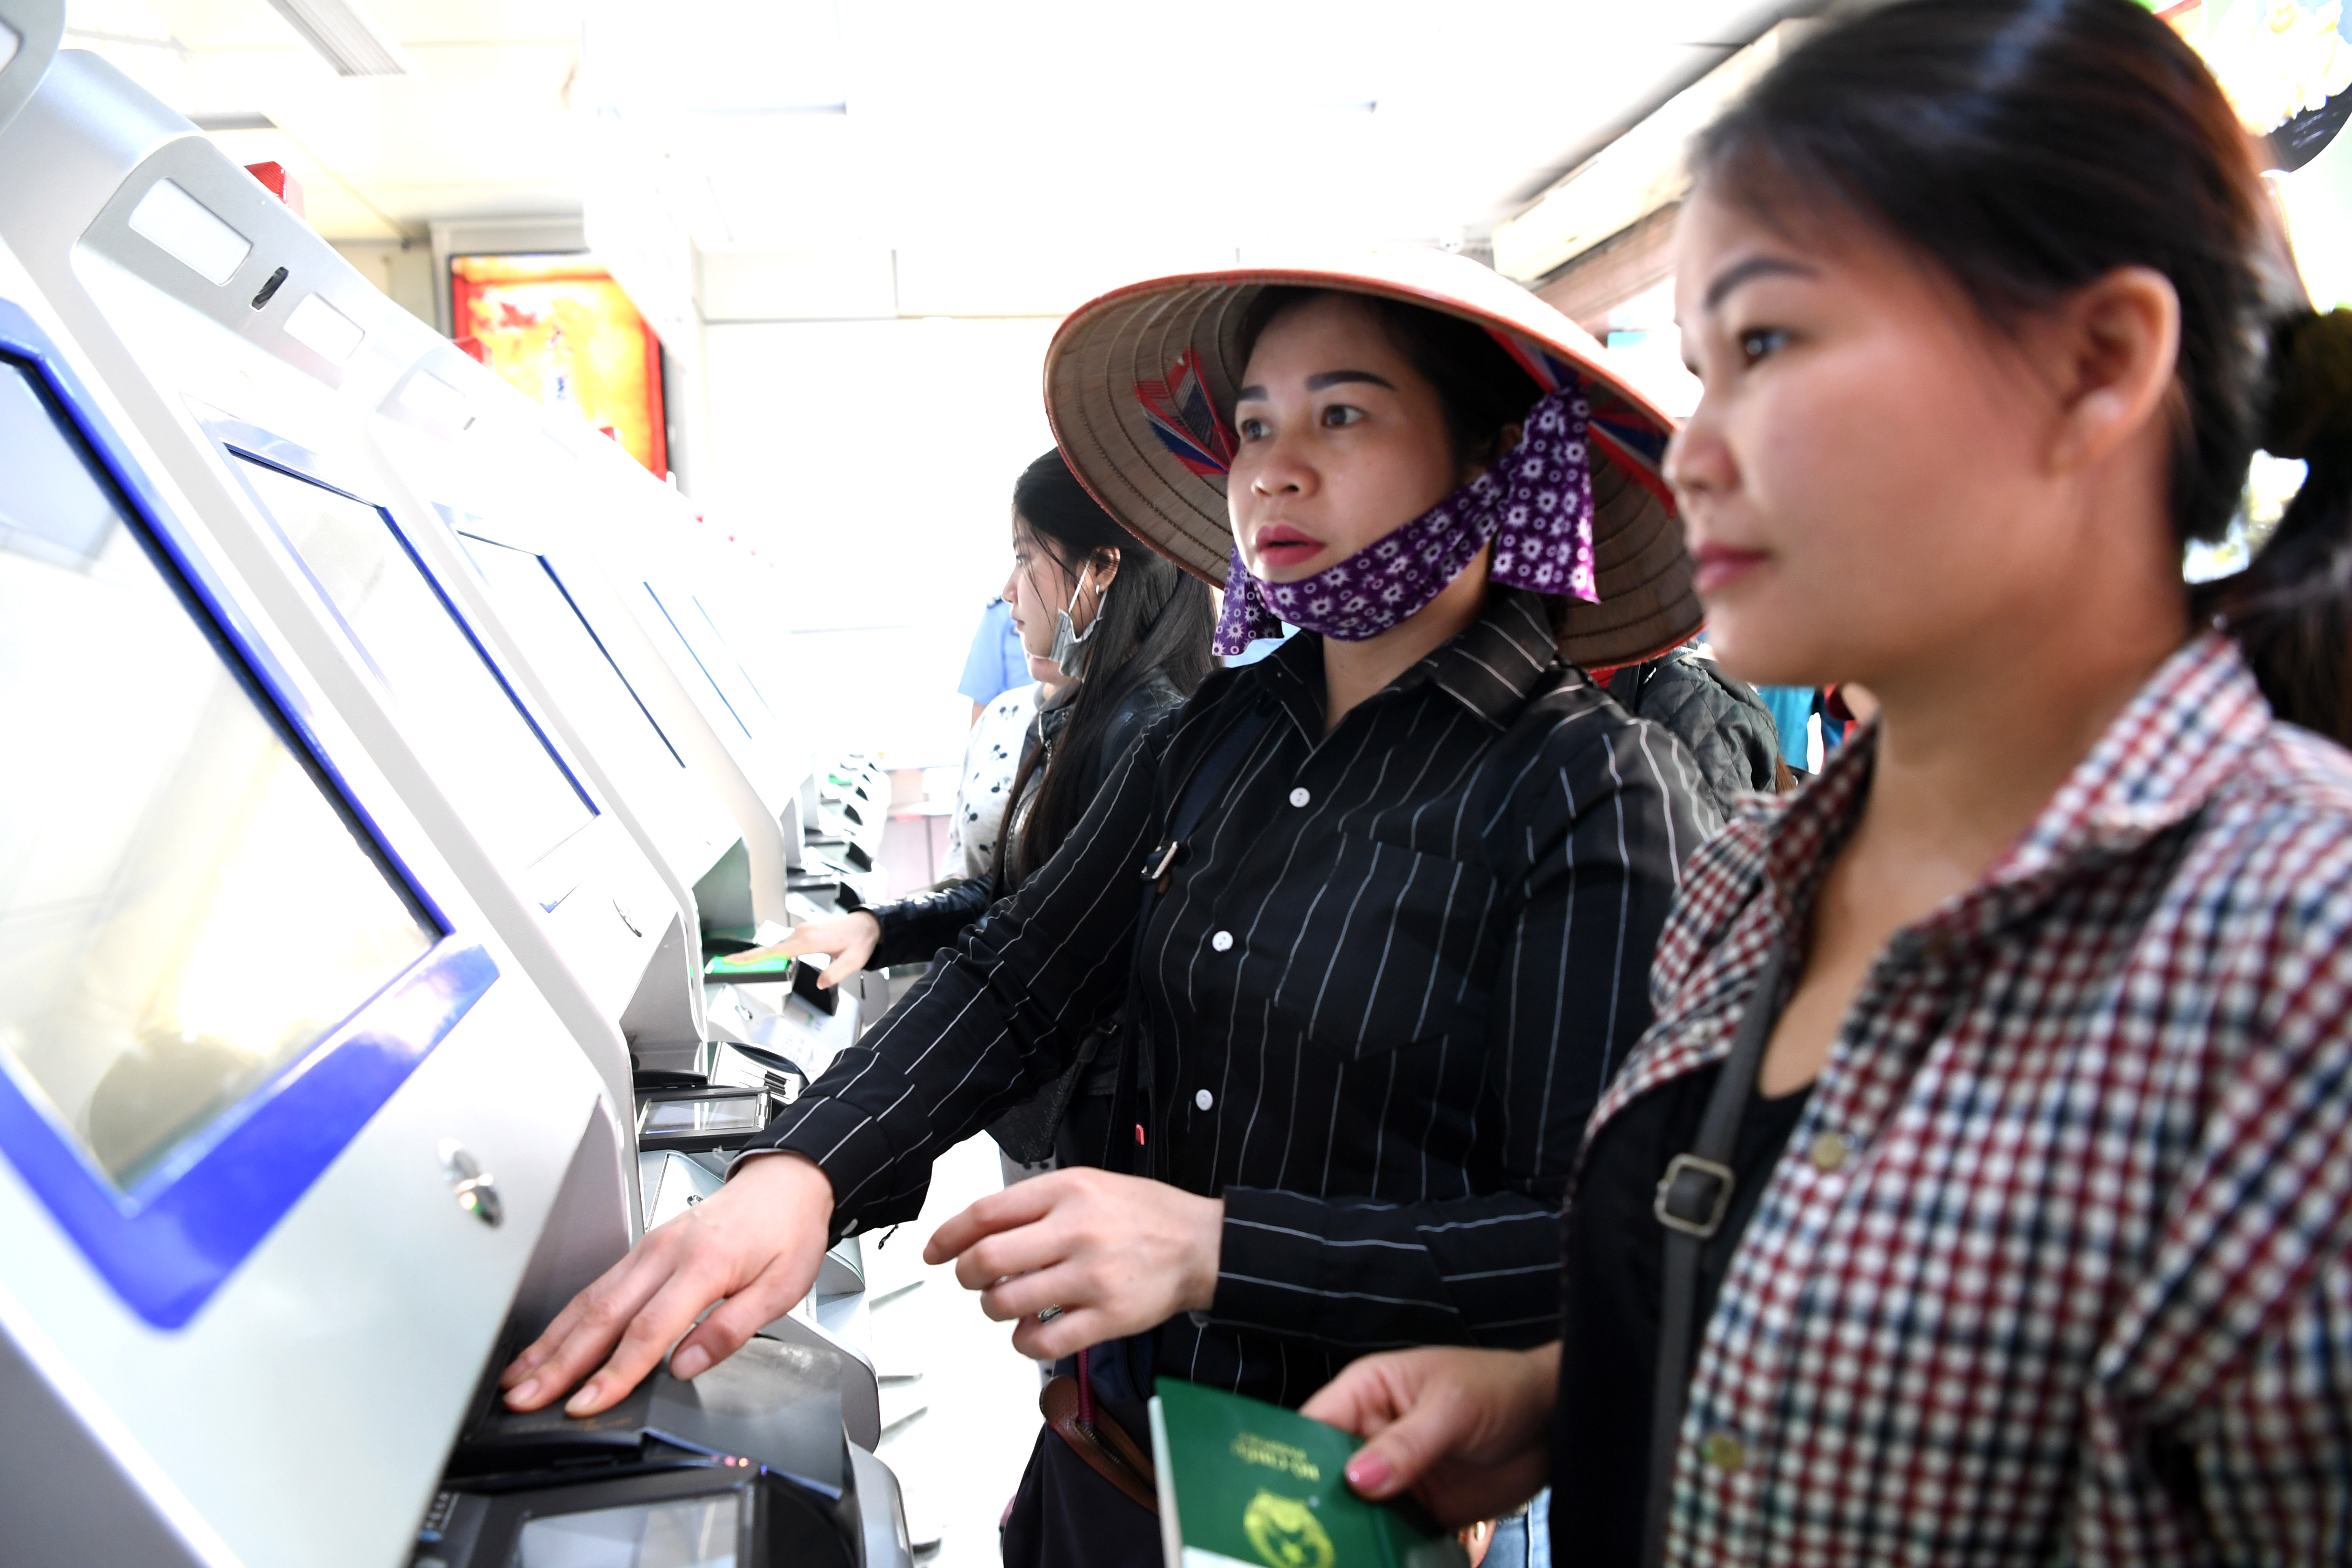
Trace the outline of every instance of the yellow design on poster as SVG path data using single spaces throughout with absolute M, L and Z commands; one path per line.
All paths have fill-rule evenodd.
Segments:
M 661 392 L 658 342 L 615 280 L 584 255 L 461 256 L 451 260 L 454 322 L 458 344 L 520 391 L 545 405 L 572 409 L 592 426 L 612 436 L 650 471 L 662 476 L 667 468 Z

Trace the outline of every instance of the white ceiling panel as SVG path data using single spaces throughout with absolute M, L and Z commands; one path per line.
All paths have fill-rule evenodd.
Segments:
M 630 209 L 664 212 L 703 251 L 795 255 L 903 249 L 936 275 L 935 258 L 1048 253 L 1076 258 L 1061 272 L 1181 245 L 1211 253 L 1302 240 L 1476 241 L 1602 139 L 1805 0 L 1209 0 L 1181 10 L 1123 0 L 362 0 L 415 68 L 404 77 L 341 78 L 263 0 L 70 0 L 68 45 L 99 49 L 184 112 L 244 123 L 265 115 L 277 131 L 221 133 L 242 162 L 264 147 L 306 186 L 313 222 L 333 238 L 421 237 L 433 219 L 577 212 L 598 179 L 625 178 L 638 193 Z

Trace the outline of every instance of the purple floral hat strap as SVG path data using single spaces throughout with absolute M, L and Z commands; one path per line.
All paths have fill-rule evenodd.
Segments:
M 1213 634 L 1213 650 L 1220 656 L 1234 656 L 1244 651 L 1253 641 L 1281 636 L 1281 622 L 1266 606 L 1256 580 L 1248 574 L 1237 543 L 1231 556 L 1222 610 Z
M 1424 513 L 1347 559 L 1297 583 L 1263 582 L 1247 573 L 1236 543 L 1229 567 L 1225 600 L 1213 647 L 1222 656 L 1241 652 L 1255 637 L 1278 636 L 1280 620 L 1344 640 L 1360 640 L 1387 630 L 1431 602 L 1491 540 L 1493 581 L 1543 594 L 1597 602 L 1588 402 L 1581 389 L 1571 384 L 1546 395 L 1528 412 L 1521 442 L 1495 467 Z
M 1493 581 L 1543 594 L 1598 603 L 1593 542 L 1594 511 L 1591 476 L 1590 402 L 1573 383 L 1542 397 L 1529 413 L 1521 444 L 1463 495 L 1494 482 L 1495 500 Z

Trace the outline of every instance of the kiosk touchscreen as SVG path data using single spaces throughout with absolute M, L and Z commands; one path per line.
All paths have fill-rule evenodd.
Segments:
M 436 845 L 314 685 L 281 660 L 58 349 L 55 323 L 7 250 L 0 248 L 0 1397 L 11 1435 L 0 1462 L 0 1557 L 13 1564 L 400 1563 L 509 1314 L 542 1315 L 625 1241 L 624 1141 L 596 1078 Z
M 518 638 L 547 651 L 548 679 L 562 692 L 559 700 L 593 738 L 589 743 L 625 782 L 619 786 L 626 795 L 650 803 L 674 800 L 697 783 L 679 751 L 628 681 L 588 621 L 562 573 L 549 557 L 509 538 L 488 519 L 445 514 L 446 521 Z M 674 812 L 659 819 L 658 841 L 671 863 L 697 878 L 716 860 L 725 844 L 704 825 Z
M 695 954 L 666 935 L 686 921 L 677 894 L 554 741 L 551 716 L 534 707 L 416 551 L 416 518 L 401 519 L 357 431 L 415 352 L 422 327 L 362 282 L 319 237 L 190 126 L 96 58 L 67 50 L 0 142 L 0 228 L 205 528 L 304 665 L 317 671 L 499 921 L 501 935 L 567 1020 L 620 1108 L 632 1103 L 625 1021 L 654 1012 L 667 1037 L 697 1038 Z
M 670 879 L 688 924 L 698 926 L 689 890 L 743 835 L 705 763 L 724 758 L 682 696 L 645 677 L 655 661 L 605 584 L 569 491 L 571 456 L 538 433 L 540 411 L 442 343 L 367 417 L 367 439 L 419 526 L 415 535 L 454 593 L 476 593 L 487 624 L 511 642 L 518 668 L 542 687 L 551 707 L 576 730 L 584 761 L 603 773 L 604 794 Z M 766 816 L 753 801 L 746 813 L 756 827 Z M 640 492 L 659 488 L 639 472 Z
M 782 728 L 733 652 L 707 632 L 700 658 L 649 596 L 636 613 L 604 563 L 660 555 L 663 504 L 676 498 L 621 457 L 592 500 L 585 479 L 591 466 L 543 430 L 547 416 L 446 345 L 426 354 L 369 421 L 370 438 L 415 515 L 429 511 L 434 524 L 410 536 L 443 562 L 442 580 L 457 592 L 478 594 L 487 620 L 577 732 L 608 801 L 680 888 L 702 955 L 734 951 L 793 917 L 786 877 L 798 843 L 798 793 L 745 748 Z M 640 1067 L 709 1073 L 721 1068 L 703 1046 L 709 1039 L 788 1049 L 794 1085 L 837 1051 L 855 1026 L 744 988 L 713 987 L 692 1038 L 630 1030 L 631 1050 Z M 625 546 L 608 536 L 606 518 L 634 496 L 646 510 L 625 512 Z M 698 583 L 676 596 L 709 619 L 713 590 Z M 749 1082 L 764 1076 L 736 1061 L 729 1066 Z
M 574 889 L 577 872 L 552 852 L 595 818 L 596 807 L 383 510 L 296 469 L 304 458 L 280 448 L 280 462 L 268 461 L 235 443 L 259 432 L 226 430 L 236 473 L 327 599 L 374 670 L 422 715 L 415 728 L 426 762 L 502 859 L 524 869 L 526 891 L 551 912 Z
M 624 1249 L 636 1226 L 634 1089 L 604 977 L 583 977 L 565 909 L 627 919 L 651 868 L 614 855 L 600 799 L 423 559 L 334 415 L 379 395 L 393 372 L 361 351 L 392 307 L 325 264 L 283 289 L 289 267 L 318 258 L 215 152 L 100 63 L 66 55 L 0 150 L 0 1398 L 16 1438 L 0 1462 L 0 1558 L 12 1563 L 563 1563 L 643 1498 L 619 1495 L 658 1475 L 660 1500 L 731 1515 L 709 1536 L 712 1562 L 805 1562 L 811 1514 L 846 1563 L 904 1562 L 894 1486 L 869 1457 L 844 1447 L 850 1372 L 835 1362 L 797 1381 L 746 1363 L 747 1391 L 655 1384 L 644 1429 L 542 1433 L 558 1456 L 499 1444 L 479 1392 L 503 1353 Z M 511 1525 L 516 1553 L 450 1554 L 467 1518 L 480 1545 Z M 731 1448 L 676 1436 L 731 1431 Z
M 741 660 L 716 630 L 708 604 L 715 591 L 686 578 L 688 572 L 708 581 L 730 569 L 698 541 L 681 499 L 665 490 L 624 517 L 615 511 L 605 476 L 630 460 L 601 437 L 572 437 L 587 446 L 576 453 L 583 491 L 593 511 L 599 563 L 647 647 L 707 724 L 726 759 L 723 764 L 756 795 L 767 819 L 782 825 L 785 856 L 796 864 L 799 793 L 811 770 L 771 700 L 777 695 L 748 674 Z M 762 910 L 761 920 L 783 920 L 782 910 Z

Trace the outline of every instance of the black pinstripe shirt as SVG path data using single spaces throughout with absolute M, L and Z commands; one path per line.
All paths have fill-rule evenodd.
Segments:
M 1141 936 L 1144 1155 L 1150 1174 L 1226 1203 L 1214 1306 L 1161 1327 L 1158 1369 L 1295 1406 L 1357 1353 L 1409 1343 L 1533 1344 L 1557 1332 L 1558 1208 L 1589 1110 L 1650 1017 L 1646 971 L 1684 861 L 1716 824 L 1687 755 L 1664 731 L 1629 717 L 1555 653 L 1538 600 L 1498 588 L 1480 619 L 1326 732 L 1320 643 L 1304 634 L 1259 664 L 1221 674 L 1137 743 L 1055 860 L 961 938 L 953 954 L 772 1126 L 772 1143 L 814 1158 L 834 1183 L 841 1231 L 912 1218 L 926 1193 L 931 1159 L 1055 1077 L 1089 1026 L 1115 1016 L 1126 999 L 1146 859 L 1183 784 L 1220 737 L 1254 704 L 1270 714 L 1221 800 L 1207 810 Z

